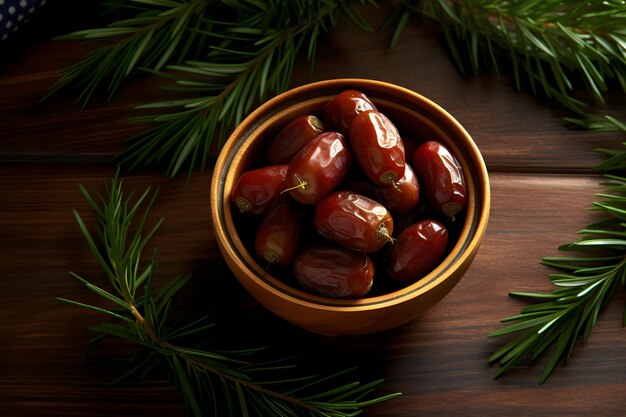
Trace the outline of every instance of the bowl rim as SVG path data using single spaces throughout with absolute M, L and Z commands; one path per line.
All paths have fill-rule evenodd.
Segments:
M 455 265 L 462 265 L 473 253 L 484 236 L 490 212 L 490 189 L 488 173 L 484 160 L 474 140 L 460 123 L 449 113 L 435 102 L 412 90 L 398 85 L 378 80 L 358 78 L 338 78 L 313 82 L 290 89 L 265 102 L 247 116 L 233 131 L 224 144 L 215 163 L 211 184 L 211 212 L 214 231 L 222 254 L 245 269 L 247 278 L 265 290 L 286 301 L 317 309 L 351 311 L 384 307 L 408 301 L 439 285 L 452 275 Z M 477 197 L 468 207 L 465 222 L 458 240 L 447 255 L 434 270 L 413 284 L 385 294 L 354 299 L 338 299 L 311 294 L 286 284 L 269 274 L 258 275 L 236 248 L 235 240 L 227 231 L 227 217 L 231 214 L 229 209 L 224 210 L 230 202 L 224 188 L 225 179 L 233 165 L 240 157 L 239 151 L 250 136 L 254 137 L 255 131 L 274 115 L 306 99 L 335 94 L 347 88 L 367 92 L 375 91 L 371 98 L 378 99 L 403 97 L 405 101 L 420 102 L 419 109 L 434 113 L 446 120 L 446 129 L 465 139 L 464 147 L 471 153 L 463 152 L 462 162 L 471 161 L 477 174 L 473 181 L 468 181 Z M 320 95 L 320 90 L 329 93 Z M 384 89 L 386 94 L 377 94 Z M 234 273 L 240 282 L 239 274 Z

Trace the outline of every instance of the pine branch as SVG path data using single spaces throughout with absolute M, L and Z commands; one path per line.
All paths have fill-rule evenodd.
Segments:
M 96 90 L 106 85 L 110 99 L 124 81 L 144 70 L 172 80 L 173 98 L 163 102 L 140 105 L 139 109 L 161 112 L 133 118 L 154 126 L 129 139 L 129 147 L 117 158 L 118 162 L 133 168 L 146 165 L 163 164 L 171 177 L 183 170 L 203 169 L 212 150 L 219 149 L 226 135 L 260 102 L 287 89 L 296 57 L 304 53 L 313 66 L 318 37 L 333 28 L 339 16 L 344 16 L 365 30 L 372 30 L 356 9 L 364 0 L 307 1 L 241 0 L 225 2 L 206 0 L 132 0 L 128 2 L 110 1 L 106 3 L 108 15 L 113 21 L 108 27 L 75 32 L 64 39 L 81 39 L 103 43 L 83 60 L 65 70 L 50 94 L 72 86 L 80 89 L 79 101 L 86 105 Z M 590 107 L 602 103 L 609 88 L 616 84 L 626 91 L 626 18 L 619 1 L 594 3 L 524 0 L 513 2 L 486 2 L 482 0 L 425 0 L 421 2 L 402 0 L 391 13 L 384 27 L 394 26 L 390 42 L 394 46 L 413 12 L 428 15 L 441 24 L 453 58 L 461 71 L 476 73 L 484 68 L 500 73 L 510 64 L 518 90 L 528 85 L 535 95 L 544 95 L 560 103 L 573 113 L 566 121 L 587 129 L 613 130 L 617 127 L 606 118 L 590 112 Z M 578 98 L 580 79 L 589 95 Z
M 626 262 L 623 255 L 600 259 L 593 257 L 587 258 L 545 257 L 542 264 L 569 271 L 575 263 L 581 265 L 567 274 L 556 273 L 549 276 L 553 284 L 559 288 L 549 295 L 521 292 L 511 292 L 511 296 L 524 298 L 533 304 L 521 310 L 521 314 L 503 319 L 502 323 L 514 323 L 490 334 L 491 337 L 508 335 L 519 332 L 523 332 L 520 336 L 501 348 L 489 358 L 489 363 L 498 361 L 501 367 L 496 374 L 496 378 L 502 375 L 525 359 L 535 360 L 552 345 L 554 350 L 545 366 L 539 381 L 542 385 L 546 381 L 559 363 L 568 361 L 578 343 L 586 341 L 599 315 L 613 295 L 619 283 L 623 288 L 626 271 Z M 610 241 L 602 239 L 577 242 L 561 248 L 563 250 L 583 249 L 587 243 L 610 248 Z
M 582 235 L 580 240 L 561 246 L 559 250 L 579 252 L 579 257 L 544 257 L 541 263 L 563 272 L 548 274 L 552 284 L 558 288 L 551 293 L 511 292 L 510 296 L 522 298 L 532 304 L 522 309 L 520 314 L 502 319 L 508 325 L 491 333 L 492 337 L 518 335 L 488 358 L 490 363 L 498 362 L 500 367 L 495 376 L 499 377 L 526 360 L 534 361 L 551 347 L 552 351 L 539 380 L 541 384 L 545 383 L 558 364 L 568 361 L 576 347 L 587 340 L 600 314 L 619 288 L 623 291 L 626 285 L 626 177 L 605 173 L 605 185 L 610 193 L 597 194 L 602 200 L 595 202 L 592 208 L 606 214 L 607 219 L 590 225 L 578 233 Z M 608 158 L 596 168 L 605 172 L 623 170 L 626 159 L 626 150 L 614 150 L 600 149 Z M 626 125 L 617 119 L 608 120 L 626 133 Z M 626 327 L 626 307 L 622 325 Z
M 255 105 L 288 88 L 296 58 L 303 52 L 313 66 L 318 37 L 332 28 L 341 14 L 365 30 L 372 30 L 356 9 L 364 0 L 343 0 L 312 2 L 307 0 L 284 2 L 273 0 L 237 0 L 225 2 L 210 0 L 132 0 L 128 2 L 107 1 L 107 15 L 113 22 L 107 27 L 80 31 L 64 36 L 59 39 L 79 39 L 104 43 L 80 61 L 66 69 L 45 98 L 70 87 L 76 87 L 80 92 L 78 99 L 85 107 L 96 91 L 105 86 L 110 100 L 125 81 L 143 70 L 174 80 L 175 86 L 169 88 L 184 97 L 163 102 L 140 105 L 139 109 L 159 109 L 165 113 L 135 117 L 137 121 L 155 123 L 153 127 L 128 140 L 131 146 L 116 160 L 131 167 L 166 163 L 168 174 L 173 176 L 185 169 L 204 168 L 212 146 L 220 146 L 226 134 L 234 128 Z
M 212 146 L 220 147 L 226 135 L 257 105 L 273 95 L 283 92 L 288 88 L 296 58 L 303 52 L 313 64 L 318 36 L 332 28 L 341 13 L 348 16 L 357 24 L 365 29 L 369 29 L 356 10 L 353 1 L 317 2 L 303 0 L 286 3 L 254 3 L 230 21 L 207 20 L 211 29 L 199 31 L 211 45 L 205 59 L 167 67 L 167 71 L 158 73 L 174 80 L 176 85 L 171 89 L 183 94 L 184 98 L 142 105 L 138 109 L 163 109 L 164 113 L 134 118 L 138 121 L 156 123 L 154 127 L 130 139 L 128 147 L 118 159 L 120 163 L 135 167 L 167 162 L 167 174 L 174 176 L 183 169 L 204 168 Z
M 510 2 L 488 2 L 481 0 L 424 0 L 421 12 L 437 20 L 441 25 L 455 63 L 463 74 L 470 72 L 476 74 L 483 68 L 492 70 L 499 74 L 504 70 L 503 63 L 510 64 L 517 89 L 522 90 L 524 85 L 529 85 L 533 95 L 543 95 L 560 103 L 575 113 L 576 117 L 567 120 L 589 129 L 615 129 L 614 125 L 588 111 L 590 106 L 604 103 L 605 96 L 614 83 L 626 93 L 626 15 L 622 1 L 576 2 L 521 0 Z M 577 87 L 577 80 L 582 80 L 588 96 L 582 100 L 574 97 L 574 91 Z M 469 70 L 466 64 L 469 60 Z
M 363 408 L 399 396 L 395 394 L 372 397 L 372 393 L 383 381 L 379 379 L 362 385 L 359 381 L 342 382 L 351 370 L 340 371 L 326 377 L 297 374 L 297 365 L 284 359 L 272 362 L 249 359 L 259 352 L 260 348 L 246 348 L 228 352 L 208 350 L 196 345 L 186 346 L 181 343 L 195 335 L 205 341 L 213 324 L 202 318 L 183 325 L 172 320 L 170 316 L 176 295 L 188 281 L 189 277 L 179 277 L 159 288 L 154 288 L 155 254 L 145 268 L 141 266 L 142 254 L 161 221 L 145 231 L 146 217 L 157 195 L 148 189 L 133 200 L 133 193 L 127 198 L 123 191 L 123 181 L 116 175 L 107 186 L 105 195 L 94 200 L 82 186 L 81 191 L 96 214 L 98 222 L 95 238 L 78 212 L 74 211 L 75 218 L 93 254 L 109 279 L 111 290 L 102 288 L 75 274 L 71 275 L 88 289 L 100 296 L 113 308 L 101 307 L 61 298 L 60 300 L 107 315 L 113 320 L 92 328 L 99 334 L 95 341 L 107 336 L 129 340 L 142 348 L 133 361 L 135 365 L 119 379 L 137 375 L 144 377 L 159 367 L 163 368 L 182 392 L 188 414 L 196 416 L 338 416 L 352 416 L 361 412 Z M 144 214 L 136 221 L 143 204 Z
M 105 2 L 106 14 L 115 21 L 106 27 L 83 30 L 59 37 L 60 41 L 76 39 L 104 44 L 90 52 L 85 58 L 65 69 L 51 90 L 43 99 L 73 86 L 81 90 L 78 99 L 84 109 L 95 92 L 105 85 L 109 100 L 119 90 L 124 81 L 136 75 L 140 68 L 150 68 L 157 71 L 169 63 L 178 63 L 197 55 L 200 46 L 205 40 L 196 30 L 206 28 L 205 15 L 215 1 L 207 0 L 130 0 L 126 2 Z M 132 18 L 124 18 L 129 12 L 134 13 Z

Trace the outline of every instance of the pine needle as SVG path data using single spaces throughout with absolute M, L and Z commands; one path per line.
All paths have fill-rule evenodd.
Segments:
M 534 95 L 546 97 L 555 100 L 574 113 L 576 117 L 567 117 L 566 121 L 587 129 L 616 130 L 616 126 L 603 117 L 593 113 L 588 109 L 603 104 L 611 86 L 615 85 L 625 93 L 626 55 L 626 16 L 622 1 L 576 2 L 521 0 L 510 2 L 488 2 L 481 0 L 452 1 L 448 0 L 425 0 L 421 12 L 440 23 L 455 63 L 462 74 L 466 74 L 468 65 L 475 75 L 481 68 L 491 69 L 499 74 L 504 72 L 506 65 L 511 65 L 517 90 L 529 88 Z M 574 86 L 581 80 L 587 94 L 583 100 L 574 97 Z M 412 2 L 405 2 L 408 11 Z
M 74 32 L 60 38 L 96 42 L 98 46 L 82 60 L 64 70 L 47 97 L 71 88 L 77 91 L 79 101 L 84 108 L 98 93 L 105 93 L 110 100 L 127 81 L 141 74 L 155 74 L 173 82 L 163 87 L 173 92 L 172 99 L 137 106 L 142 115 L 132 119 L 152 125 L 128 140 L 128 147 L 115 161 L 131 169 L 155 165 L 162 167 L 169 175 L 205 168 L 211 151 L 219 149 L 230 132 L 257 105 L 288 88 L 296 59 L 304 55 L 313 70 L 318 38 L 333 29 L 341 16 L 367 32 L 373 29 L 358 11 L 364 0 L 308 1 L 243 0 L 223 2 L 208 0 L 132 0 L 127 2 L 109 1 L 105 3 L 105 15 L 111 22 L 108 26 Z M 596 114 L 591 110 L 602 104 L 609 90 L 626 90 L 626 16 L 621 1 L 575 2 L 520 0 L 514 2 L 437 0 L 414 1 L 402 0 L 392 10 L 381 30 L 392 28 L 389 44 L 393 47 L 413 15 L 426 15 L 440 24 L 453 61 L 462 74 L 474 74 L 490 69 L 498 75 L 511 71 L 517 89 L 554 100 L 572 113 L 564 120 L 573 126 L 597 130 L 615 130 L 620 128 L 610 118 Z M 582 83 L 587 94 L 581 98 L 577 90 Z
M 159 221 L 145 232 L 145 223 L 150 208 L 157 196 L 148 189 L 136 197 L 133 192 L 126 196 L 118 173 L 105 187 L 106 193 L 98 199 L 100 204 L 81 186 L 81 190 L 97 216 L 96 233 L 92 233 L 77 212 L 75 217 L 91 251 L 110 277 L 111 291 L 94 285 L 87 279 L 72 273 L 74 278 L 102 298 L 103 305 L 114 305 L 115 309 L 62 298 L 58 300 L 104 315 L 113 320 L 91 328 L 99 334 L 90 345 L 90 350 L 104 335 L 134 342 L 139 350 L 130 369 L 122 374 L 117 381 L 135 376 L 144 377 L 158 369 L 166 373 L 181 392 L 188 414 L 196 416 L 230 416 L 253 415 L 258 417 L 291 416 L 351 416 L 361 413 L 365 407 L 397 397 L 398 393 L 379 396 L 372 396 L 372 391 L 383 383 L 380 379 L 363 384 L 349 379 L 353 369 L 342 370 L 324 378 L 303 373 L 297 363 L 285 358 L 277 360 L 258 359 L 258 354 L 269 350 L 255 347 L 210 351 L 205 346 L 214 325 L 202 317 L 182 324 L 171 320 L 170 316 L 176 296 L 189 280 L 189 276 L 178 277 L 159 288 L 155 288 L 153 280 L 156 261 L 154 254 L 146 267 L 141 268 L 142 254 L 161 222 Z
M 607 219 L 587 226 L 578 233 L 582 236 L 579 240 L 561 246 L 559 250 L 577 252 L 580 256 L 543 257 L 542 264 L 561 271 L 548 275 L 552 284 L 557 288 L 551 293 L 511 292 L 511 296 L 523 298 L 532 305 L 522 309 L 521 314 L 501 319 L 506 326 L 490 333 L 491 337 L 515 335 L 512 340 L 492 354 L 488 362 L 501 365 L 495 377 L 501 376 L 526 360 L 534 361 L 551 348 L 551 353 L 539 380 L 540 384 L 546 383 L 558 364 L 568 361 L 577 346 L 587 340 L 600 314 L 619 289 L 623 291 L 626 285 L 626 235 L 625 211 L 615 207 L 626 207 L 626 188 L 615 188 L 612 184 L 626 184 L 626 177 L 605 173 L 604 177 L 609 180 L 608 184 L 613 193 L 597 193 L 602 200 L 594 203 L 594 207 L 603 211 Z M 626 150 L 622 149 L 618 151 L 603 151 L 611 157 L 597 167 L 605 171 L 618 169 L 626 157 Z M 626 319 L 622 322 L 626 328 Z
M 110 100 L 127 79 L 135 75 L 140 67 L 158 71 L 167 63 L 176 63 L 191 57 L 174 54 L 178 50 L 189 51 L 199 50 L 199 36 L 192 32 L 188 32 L 188 28 L 204 27 L 203 18 L 211 1 L 205 0 L 170 1 L 148 0 L 132 0 L 109 5 L 106 11 L 113 21 L 108 27 L 77 31 L 57 38 L 61 40 L 82 40 L 92 42 L 103 42 L 104 44 L 90 52 L 84 59 L 65 69 L 62 75 L 44 98 L 44 100 L 72 86 L 82 89 L 79 98 L 82 108 L 86 107 L 94 93 L 105 86 Z M 121 18 L 130 12 L 136 13 L 134 18 Z

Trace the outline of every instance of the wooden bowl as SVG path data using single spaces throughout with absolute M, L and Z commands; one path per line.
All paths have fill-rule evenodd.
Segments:
M 220 249 L 228 265 L 236 277 L 249 293 L 268 309 L 289 322 L 313 332 L 330 335 L 351 335 L 375 333 L 393 328 L 414 319 L 443 299 L 459 281 L 470 266 L 478 250 L 487 226 L 490 209 L 490 188 L 487 170 L 478 148 L 466 130 L 449 114 L 435 103 L 415 92 L 399 86 L 379 81 L 360 79 L 336 79 L 313 83 L 292 89 L 266 102 L 249 115 L 234 131 L 223 147 L 216 163 L 211 183 L 211 211 L 214 230 Z M 450 250 L 440 264 L 425 277 L 407 287 L 358 299 L 333 299 L 309 294 L 271 275 L 264 265 L 258 264 L 242 234 L 253 232 L 240 224 L 240 214 L 234 212 L 229 196 L 239 176 L 247 170 L 260 166 L 259 160 L 269 142 L 289 122 L 299 115 L 320 114 L 324 105 L 340 92 L 349 89 L 359 90 L 369 96 L 378 108 L 390 118 L 406 135 L 438 140 L 446 145 L 459 160 L 464 170 L 468 197 L 468 204 L 463 216 L 456 221 L 457 230 Z

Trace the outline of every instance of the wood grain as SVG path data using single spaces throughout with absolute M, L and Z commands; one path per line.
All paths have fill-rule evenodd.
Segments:
M 150 221 L 163 217 L 165 222 L 153 242 L 158 251 L 158 280 L 165 280 L 177 274 L 193 273 L 192 282 L 180 301 L 181 311 L 210 314 L 233 343 L 268 343 L 283 352 L 302 351 L 322 372 L 338 365 L 358 365 L 364 379 L 386 378 L 380 393 L 402 391 L 405 396 L 367 409 L 365 415 L 382 417 L 473 416 L 623 416 L 626 388 L 626 334 L 621 325 L 625 296 L 617 296 L 602 315 L 587 344 L 579 348 L 566 366 L 560 366 L 545 386 L 537 384 L 543 360 L 493 381 L 495 369 L 487 364 L 487 357 L 505 341 L 485 336 L 500 326 L 499 319 L 517 313 L 522 304 L 506 295 L 510 290 L 549 291 L 548 269 L 538 264 L 542 256 L 556 255 L 558 245 L 577 239 L 576 232 L 595 219 L 596 214 L 585 210 L 602 187 L 590 168 L 602 160 L 593 147 L 618 147 L 624 135 L 570 130 L 562 124 L 563 109 L 514 90 L 510 79 L 481 74 L 474 78 L 461 77 L 450 64 L 437 27 L 427 22 L 411 22 L 395 49 L 387 50 L 385 36 L 364 33 L 346 23 L 322 40 L 313 73 L 304 61 L 298 65 L 291 85 L 338 77 L 368 77 L 396 83 L 420 92 L 444 107 L 464 125 L 482 149 L 492 180 L 492 216 L 480 253 L 461 283 L 439 304 L 420 319 L 383 334 L 354 338 L 326 338 L 296 329 L 266 312 L 237 284 L 221 259 L 211 229 L 209 207 L 210 170 L 192 175 L 187 185 L 184 178 L 172 180 L 155 170 L 143 169 L 124 176 L 128 188 L 160 188 Z M 81 360 L 92 333 L 87 329 L 104 318 L 56 300 L 55 296 L 96 303 L 100 301 L 69 276 L 70 271 L 104 282 L 73 218 L 72 209 L 77 209 L 89 224 L 95 221 L 78 189 L 78 183 L 97 193 L 115 169 L 109 158 L 121 150 L 128 136 L 141 128 L 126 121 L 137 104 L 163 97 L 158 77 L 145 77 L 127 87 L 109 103 L 99 100 L 82 112 L 69 94 L 41 104 L 37 102 L 54 81 L 56 71 L 81 57 L 89 48 L 72 42 L 51 42 L 51 34 L 61 29 L 53 25 L 39 32 L 33 29 L 24 49 L 12 49 L 11 60 L 0 64 L 0 344 L 0 416 L 152 416 L 184 414 L 179 393 L 163 378 L 106 385 L 123 370 L 132 347 L 115 340 L 98 347 L 87 361 Z M 609 106 L 623 107 L 623 98 L 615 97 Z M 367 15 L 376 21 L 377 11 L 366 9 Z

